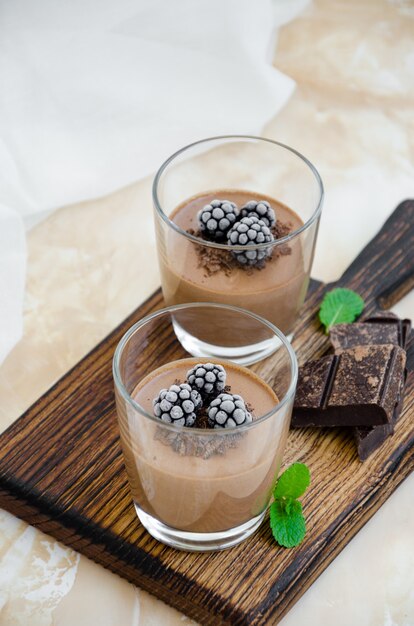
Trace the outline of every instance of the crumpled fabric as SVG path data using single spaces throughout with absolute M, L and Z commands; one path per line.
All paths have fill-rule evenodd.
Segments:
M 218 134 L 259 134 L 264 125 L 288 100 L 294 88 L 294 82 L 271 65 L 276 29 L 302 9 L 307 1 L 265 0 L 125 0 L 40 0 L 31 3 L 24 0 L 2 3 L 0 10 L 0 82 L 2 86 L 0 102 L 0 202 L 5 206 L 0 213 L 0 362 L 20 337 L 22 328 L 22 290 L 25 268 L 25 246 L 22 234 L 22 217 L 27 228 L 56 208 L 107 194 L 154 172 L 164 159 L 177 149 L 194 140 Z

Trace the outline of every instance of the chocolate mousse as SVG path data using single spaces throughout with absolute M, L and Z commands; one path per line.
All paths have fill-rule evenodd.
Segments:
M 138 424 L 133 414 L 128 416 L 127 425 L 121 429 L 122 445 L 134 500 L 136 507 L 172 528 L 194 532 L 218 532 L 236 527 L 261 514 L 267 506 L 280 465 L 289 426 L 289 415 L 276 420 L 266 419 L 254 426 L 254 421 L 275 409 L 278 399 L 272 389 L 252 371 L 229 362 L 221 362 L 226 371 L 225 389 L 215 388 L 222 393 L 213 400 L 208 388 L 199 389 L 206 411 L 200 413 L 192 427 L 184 427 L 162 421 L 180 416 L 171 411 L 171 402 L 161 406 L 160 397 L 167 397 L 164 391 L 171 387 L 184 389 L 183 398 L 187 398 L 185 385 L 191 368 L 208 360 L 188 358 L 172 362 L 155 370 L 137 385 L 131 397 L 148 413 L 154 415 L 154 409 L 159 418 L 140 420 Z M 187 417 L 199 404 L 198 396 L 194 395 L 191 404 L 186 405 Z M 245 400 L 232 407 L 227 398 L 241 396 Z M 243 426 L 228 428 L 224 421 L 234 419 Z M 229 411 L 222 420 L 219 410 Z M 177 394 L 168 398 L 176 399 Z
M 179 205 L 170 216 L 171 220 L 184 231 L 196 237 L 197 242 L 171 229 L 167 234 L 166 239 L 159 247 L 160 265 L 164 298 L 167 305 L 191 302 L 212 302 L 228 304 L 245 308 L 271 321 L 286 334 L 290 334 L 300 308 L 305 298 L 309 278 L 307 269 L 309 265 L 300 236 L 279 245 L 272 243 L 303 226 L 303 222 L 297 214 L 285 205 L 265 195 L 241 190 L 220 189 L 194 196 Z M 250 264 L 249 255 L 237 254 L 215 244 L 227 244 L 228 240 L 218 232 L 218 237 L 211 237 L 206 216 L 206 228 L 200 228 L 199 213 L 205 206 L 218 200 L 227 200 L 224 206 L 225 217 L 234 231 L 232 241 L 236 245 L 243 240 L 244 232 L 240 224 L 241 219 L 250 220 L 249 228 L 261 230 L 258 241 L 268 242 L 270 230 L 272 242 L 266 250 L 261 249 L 257 263 Z M 254 202 L 269 203 L 276 215 L 276 223 L 269 223 L 264 214 L 258 216 L 247 209 L 240 213 L 234 226 L 233 204 L 239 208 L 251 206 Z

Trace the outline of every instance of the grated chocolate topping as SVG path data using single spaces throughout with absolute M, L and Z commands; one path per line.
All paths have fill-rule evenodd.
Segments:
M 286 256 L 291 254 L 291 247 L 287 244 L 274 247 L 272 256 L 252 266 L 242 265 L 235 259 L 233 255 L 226 250 L 205 246 L 195 244 L 198 258 L 198 267 L 203 269 L 205 277 L 209 277 L 219 272 L 223 272 L 226 276 L 230 276 L 234 271 L 241 269 L 249 274 L 253 274 L 257 271 L 263 270 L 267 263 L 270 263 L 280 256 Z M 282 238 L 292 232 L 294 225 L 290 222 L 282 222 L 278 219 L 275 225 L 271 230 L 275 240 Z M 200 230 L 188 229 L 188 233 L 201 239 L 208 240 Z

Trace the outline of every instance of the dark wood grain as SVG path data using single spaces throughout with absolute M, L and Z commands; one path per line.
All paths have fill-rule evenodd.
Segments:
M 162 295 L 159 290 L 44 395 L 0 437 L 0 505 L 40 529 L 156 595 L 203 624 L 234 626 L 276 624 L 281 617 L 304 592 L 414 467 L 414 373 L 409 371 L 404 409 L 395 434 L 364 464 L 359 463 L 352 435 L 344 430 L 297 430 L 290 433 L 284 460 L 286 464 L 299 460 L 309 464 L 313 478 L 312 488 L 303 500 L 309 530 L 304 543 L 293 551 L 275 546 L 267 523 L 249 540 L 225 552 L 202 554 L 178 552 L 154 541 L 139 523 L 134 511 L 121 455 L 114 404 L 111 362 L 115 346 L 127 328 L 141 317 L 162 306 Z M 414 202 L 406 201 L 399 206 L 381 230 L 346 271 L 337 284 L 354 288 L 367 300 L 367 313 L 376 310 L 381 302 L 392 302 L 406 292 L 412 284 L 414 265 Z M 297 327 L 294 343 L 300 362 L 322 354 L 329 345 L 317 322 L 316 313 L 323 293 L 332 286 L 313 281 Z M 408 363 L 413 364 L 414 340 L 411 334 Z

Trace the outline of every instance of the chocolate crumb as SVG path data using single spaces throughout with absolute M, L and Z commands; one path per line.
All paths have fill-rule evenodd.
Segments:
M 275 225 L 272 229 L 271 228 L 272 233 L 276 240 L 285 237 L 293 231 L 293 226 L 292 222 L 282 222 L 278 219 Z
M 253 415 L 254 413 L 254 408 L 251 404 L 247 402 L 246 405 L 247 410 Z
M 290 221 L 285 223 L 278 220 L 275 226 L 271 229 L 273 235 L 275 239 L 279 239 L 286 236 L 293 231 L 293 225 Z M 283 245 L 279 246 L 278 245 L 276 259 L 278 255 L 279 256 L 286 256 L 291 254 L 291 247 L 287 244 Z
M 202 407 L 197 416 L 196 422 L 195 425 L 197 428 L 204 429 L 210 429 L 210 427 L 208 423 L 208 413 L 207 411 L 208 407 Z

